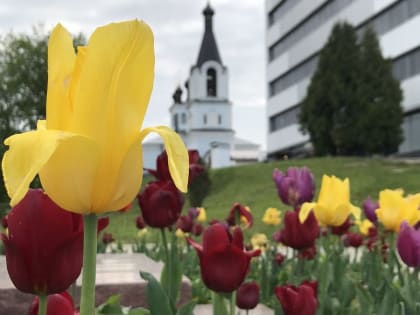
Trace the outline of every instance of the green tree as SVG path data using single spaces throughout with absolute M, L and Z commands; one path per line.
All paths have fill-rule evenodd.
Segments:
M 329 154 L 352 155 L 363 155 L 376 153 L 387 154 L 396 151 L 402 140 L 401 124 L 402 120 L 402 110 L 401 106 L 402 94 L 398 82 L 393 78 L 390 60 L 383 59 L 375 32 L 367 29 L 359 45 L 355 30 L 350 24 L 344 23 L 335 24 L 327 43 L 320 53 L 317 69 L 308 88 L 308 93 L 302 104 L 301 113 L 299 118 L 302 132 L 308 132 L 316 154 L 321 155 Z
M 360 93 L 364 107 L 363 113 L 360 118 L 360 125 L 365 142 L 365 150 L 367 154 L 377 153 L 386 155 L 397 151 L 399 145 L 403 139 L 402 129 L 401 127 L 403 120 L 403 110 L 401 104 L 403 97 L 399 82 L 393 77 L 391 61 L 383 57 L 376 34 L 372 29 L 368 28 L 364 33 L 361 42 L 361 67 L 362 71 L 361 76 Z
M 48 33 L 40 26 L 34 27 L 31 34 L 19 34 L 9 33 L 0 39 L 0 137 L 1 141 L 0 148 L 0 156 L 2 156 L 7 148 L 3 143 L 4 139 L 13 134 L 35 128 L 38 119 L 45 119 L 46 94 L 47 88 L 47 51 Z M 81 44 L 85 42 L 84 36 L 80 33 L 75 39 L 75 44 Z M 0 185 L 0 200 L 4 201 L 6 197 L 4 185 Z
M 338 23 L 334 27 L 328 41 L 320 53 L 317 68 L 309 86 L 307 95 L 302 104 L 300 117 L 301 131 L 308 132 L 317 155 L 334 154 L 348 154 L 357 149 L 359 144 L 352 128 L 352 121 L 358 112 L 357 93 L 357 88 L 359 76 L 360 54 L 357 42 L 357 36 L 353 27 L 346 23 Z

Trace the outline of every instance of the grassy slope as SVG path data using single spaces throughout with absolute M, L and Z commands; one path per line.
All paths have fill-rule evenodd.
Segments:
M 254 216 L 255 226 L 249 233 L 264 232 L 270 235 L 275 229 L 265 226 L 261 221 L 262 216 L 267 207 L 276 207 L 281 210 L 289 209 L 279 201 L 272 177 L 272 172 L 275 167 L 284 170 L 291 166 L 308 166 L 314 174 L 316 180 L 317 196 L 321 180 L 323 174 L 335 175 L 341 178 L 349 177 L 351 185 L 351 199 L 354 205 L 360 205 L 364 198 L 369 195 L 377 200 L 379 191 L 385 188 L 402 188 L 408 193 L 420 192 L 420 164 L 409 164 L 380 159 L 346 158 L 314 158 L 312 159 L 281 161 L 215 170 L 211 172 L 212 182 L 212 188 L 210 194 L 205 200 L 203 205 L 206 209 L 208 218 L 214 218 L 221 219 L 225 218 L 233 203 L 239 202 L 250 207 Z M 116 214 L 112 216 L 110 226 L 107 230 L 113 233 L 118 240 L 132 240 L 136 234 L 134 220 L 139 212 L 137 205 L 134 205 L 132 210 L 124 215 Z

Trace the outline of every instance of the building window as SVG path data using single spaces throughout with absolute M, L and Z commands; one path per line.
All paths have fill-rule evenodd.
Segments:
M 295 106 L 275 115 L 270 117 L 270 132 L 274 132 L 277 130 L 282 129 L 291 125 L 299 123 L 298 122 L 298 116 L 300 112 L 300 107 L 301 106 L 297 105 Z
M 222 123 L 222 115 L 219 114 L 218 117 L 218 124 L 221 125 Z
M 280 19 L 288 12 L 298 3 L 301 2 L 298 0 L 285 0 L 281 2 L 269 12 L 268 17 L 268 25 L 270 26 Z
M 215 97 L 217 95 L 216 92 L 217 80 L 216 73 L 215 69 L 211 68 L 210 67 L 207 71 L 207 96 Z
M 207 122 L 207 116 L 205 113 L 203 116 L 203 122 L 206 126 Z
M 182 125 L 183 124 L 185 124 L 187 119 L 186 118 L 186 113 L 182 113 L 181 118 Z

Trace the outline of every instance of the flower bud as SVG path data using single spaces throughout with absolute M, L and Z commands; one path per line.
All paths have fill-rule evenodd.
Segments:
M 254 309 L 258 304 L 259 302 L 259 287 L 257 283 L 255 282 L 247 282 L 249 283 L 244 283 L 237 289 L 236 296 L 236 304 L 238 308 L 246 310 Z

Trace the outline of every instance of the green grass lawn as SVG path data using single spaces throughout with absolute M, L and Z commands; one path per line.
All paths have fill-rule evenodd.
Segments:
M 361 158 L 338 158 L 317 158 L 271 162 L 214 170 L 210 172 L 212 183 L 210 194 L 205 200 L 203 205 L 206 209 L 208 219 L 224 219 L 234 202 L 239 202 L 250 207 L 254 216 L 254 227 L 246 233 L 264 232 L 271 236 L 275 229 L 265 225 L 261 221 L 264 211 L 269 207 L 275 207 L 284 211 L 290 208 L 281 203 L 277 195 L 276 189 L 272 179 L 273 168 L 284 170 L 291 166 L 308 166 L 312 171 L 316 180 L 316 199 L 323 174 L 332 175 L 342 178 L 350 177 L 351 199 L 354 204 L 359 206 L 368 195 L 377 200 L 379 191 L 385 188 L 402 188 L 407 193 L 413 193 L 420 192 L 420 164 L 411 164 L 383 159 Z M 112 232 L 117 240 L 126 241 L 132 241 L 136 235 L 135 219 L 139 212 L 136 200 L 131 210 L 125 214 L 116 213 L 111 215 L 111 222 L 106 231 Z M 184 211 L 189 208 L 186 203 Z

